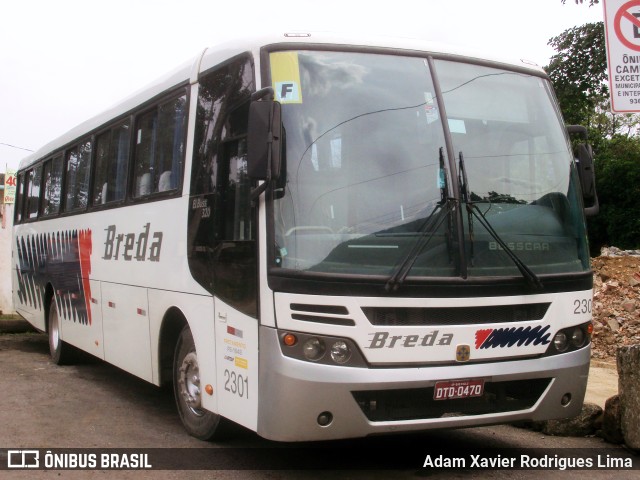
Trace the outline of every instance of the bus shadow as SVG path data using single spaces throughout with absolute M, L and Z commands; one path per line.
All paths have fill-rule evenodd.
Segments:
M 49 352 L 48 337 L 44 334 L 39 333 L 35 332 L 21 333 L 12 333 L 0 335 L 0 349 L 9 350 L 15 350 L 27 353 L 36 353 L 48 356 Z

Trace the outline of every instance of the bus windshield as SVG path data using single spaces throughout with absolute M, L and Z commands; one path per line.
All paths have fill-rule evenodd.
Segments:
M 394 275 L 404 263 L 411 277 L 457 277 L 518 276 L 518 268 L 504 250 L 508 248 L 537 275 L 583 272 L 590 268 L 580 192 L 572 156 L 548 83 L 543 77 L 485 66 L 444 60 L 356 52 L 288 51 L 270 54 L 272 83 L 281 104 L 286 141 L 286 184 L 273 194 L 273 266 L 294 271 L 354 275 Z M 475 209 L 487 222 L 479 222 Z M 464 180 L 459 166 L 464 165 Z

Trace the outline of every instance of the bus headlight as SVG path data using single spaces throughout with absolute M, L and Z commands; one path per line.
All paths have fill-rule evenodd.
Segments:
M 585 334 L 581 328 L 577 327 L 573 329 L 570 341 L 571 345 L 577 348 L 583 347 L 585 339 Z
M 554 346 L 558 352 L 563 352 L 567 350 L 569 344 L 567 336 L 562 330 L 555 335 L 553 342 Z
M 354 367 L 366 368 L 368 365 L 362 354 L 356 344 L 351 339 L 321 335 L 287 331 L 280 331 L 278 334 L 280 348 L 283 354 L 288 357 L 304 361 L 327 365 Z
M 312 337 L 305 342 L 303 346 L 303 352 L 305 357 L 309 360 L 314 362 L 320 360 L 324 356 L 325 350 L 325 343 L 316 337 Z
M 544 356 L 554 355 L 574 351 L 582 348 L 586 346 L 590 343 L 593 326 L 591 322 L 567 328 L 561 330 L 556 333 L 547 351 Z
M 349 347 L 347 343 L 341 340 L 340 340 L 332 344 L 331 351 L 331 357 L 336 363 L 341 364 L 348 362 L 351 356 L 351 352 Z

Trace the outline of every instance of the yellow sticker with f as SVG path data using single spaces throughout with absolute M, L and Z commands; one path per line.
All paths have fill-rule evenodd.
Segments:
M 276 98 L 280 103 L 302 103 L 302 93 L 300 79 L 300 72 L 297 52 L 274 52 L 270 54 L 271 75 Z

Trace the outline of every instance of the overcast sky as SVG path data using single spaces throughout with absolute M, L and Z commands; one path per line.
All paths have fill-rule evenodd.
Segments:
M 345 31 L 416 37 L 479 49 L 495 55 L 529 59 L 544 67 L 554 52 L 547 44 L 548 40 L 569 28 L 604 19 L 602 6 L 577 5 L 571 0 L 562 5 L 560 0 L 307 0 L 39 0 L 7 0 L 0 3 L 0 172 L 8 165 L 15 168 L 29 152 L 15 147 L 34 150 L 78 124 L 107 108 L 169 70 L 198 54 L 203 48 L 244 32 L 283 32 L 288 30 Z

